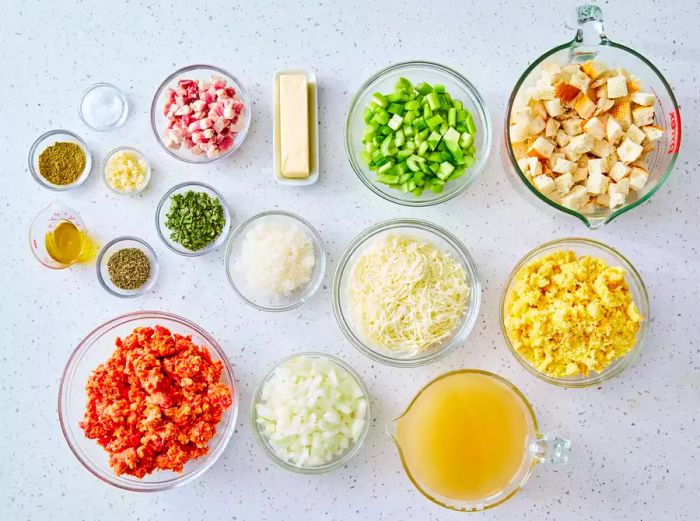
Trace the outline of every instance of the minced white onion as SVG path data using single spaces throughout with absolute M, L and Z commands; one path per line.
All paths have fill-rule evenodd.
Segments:
M 259 402 L 255 405 L 258 424 L 263 434 L 275 452 L 281 459 L 299 467 L 313 467 L 327 464 L 357 441 L 365 428 L 367 413 L 367 403 L 362 389 L 353 375 L 332 360 L 314 356 L 299 356 L 289 360 L 277 368 L 263 386 Z

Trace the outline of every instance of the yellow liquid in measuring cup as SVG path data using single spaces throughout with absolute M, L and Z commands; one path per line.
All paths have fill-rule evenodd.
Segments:
M 81 255 L 85 240 L 85 234 L 79 230 L 75 224 L 66 220 L 59 222 L 53 230 L 48 232 L 45 237 L 45 246 L 48 253 L 54 260 L 62 264 L 70 264 L 78 260 Z
M 396 437 L 410 474 L 425 492 L 461 501 L 480 501 L 503 491 L 517 476 L 525 462 L 528 438 L 534 428 L 531 414 L 524 401 L 509 385 L 489 375 L 476 372 L 451 373 L 433 382 L 420 393 L 408 410 L 398 421 Z

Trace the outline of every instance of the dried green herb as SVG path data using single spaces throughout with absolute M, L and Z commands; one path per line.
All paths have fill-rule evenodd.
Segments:
M 141 288 L 149 279 L 151 271 L 151 265 L 149 257 L 142 251 L 137 248 L 124 248 L 111 255 L 107 263 L 108 273 L 113 284 L 119 288 L 125 290 L 133 290 Z
M 196 251 L 204 248 L 218 238 L 222 232 L 225 224 L 224 208 L 218 199 L 203 192 L 190 191 L 172 195 L 170 207 L 166 217 L 165 225 L 171 232 L 170 238 L 190 251 Z

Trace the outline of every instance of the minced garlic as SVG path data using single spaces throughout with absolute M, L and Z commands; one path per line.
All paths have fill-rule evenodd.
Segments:
M 516 273 L 514 283 L 506 297 L 504 319 L 506 332 L 516 351 L 526 360 L 545 375 L 556 377 L 587 375 L 592 371 L 600 372 L 612 362 L 628 353 L 634 346 L 642 317 L 633 301 L 623 268 L 609 266 L 603 259 L 587 256 L 577 257 L 573 251 L 558 251 L 528 263 Z
M 108 184 L 114 189 L 120 192 L 134 192 L 140 190 L 147 181 L 147 176 L 148 166 L 145 160 L 136 152 L 129 150 L 120 150 L 112 155 L 106 164 L 105 173 L 105 178 Z

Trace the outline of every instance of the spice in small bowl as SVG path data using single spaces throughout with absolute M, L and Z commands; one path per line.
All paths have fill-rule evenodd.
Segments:
M 36 181 L 43 186 L 51 190 L 60 191 L 80 186 L 87 178 L 91 170 L 92 164 L 91 155 L 82 139 L 75 134 L 65 130 L 56 130 L 45 133 L 36 140 L 30 149 L 29 158 L 29 168 Z
M 206 184 L 197 182 L 190 182 L 177 185 L 167 192 L 161 200 L 156 211 L 157 228 L 160 236 L 168 248 L 179 254 L 187 256 L 196 256 L 205 254 L 221 245 L 227 237 L 230 230 L 230 213 L 222 195 L 212 187 Z
M 143 155 L 138 150 L 128 147 L 120 147 L 110 152 L 105 159 L 103 166 L 103 177 L 108 187 L 117 193 L 131 195 L 137 194 L 143 191 L 151 180 L 151 168 L 148 162 Z
M 100 253 L 97 262 L 97 272 L 100 283 L 107 291 L 118 297 L 135 297 L 149 290 L 154 284 L 158 274 L 158 262 L 154 250 L 144 241 L 135 237 L 120 237 L 108 243 Z

